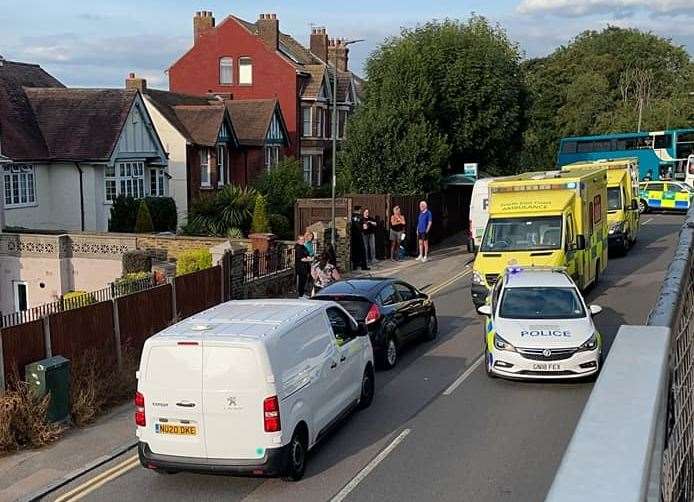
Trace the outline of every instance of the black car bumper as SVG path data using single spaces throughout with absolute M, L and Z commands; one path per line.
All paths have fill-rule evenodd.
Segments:
M 192 457 L 187 457 L 157 454 L 152 452 L 147 443 L 139 442 L 138 447 L 138 454 L 140 462 L 144 468 L 175 472 L 193 472 L 211 474 L 228 474 L 239 476 L 272 477 L 284 475 L 286 468 L 286 451 L 289 445 L 279 448 L 267 449 L 264 457 L 260 459 L 247 460 L 235 459 L 211 459 Z
M 471 287 L 472 302 L 476 308 L 480 307 L 486 303 L 487 296 L 489 291 L 486 286 L 473 284 Z

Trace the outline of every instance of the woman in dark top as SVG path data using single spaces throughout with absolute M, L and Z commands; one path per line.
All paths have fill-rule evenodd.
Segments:
M 311 262 L 312 260 L 304 244 L 305 243 L 304 236 L 300 235 L 298 237 L 294 247 L 295 251 L 295 269 L 297 293 L 300 298 L 306 295 L 306 287 L 310 272 Z
M 325 253 L 327 254 L 328 258 L 328 262 L 332 265 L 337 268 L 337 261 L 336 252 L 332 243 L 326 243 L 325 248 Z
M 393 260 L 398 261 L 401 242 L 403 238 L 406 222 L 405 218 L 401 213 L 400 206 L 395 206 L 393 209 L 393 214 L 390 219 L 390 230 L 391 252 L 391 257 Z
M 361 228 L 365 254 L 366 256 L 368 265 L 370 265 L 376 260 L 375 237 L 375 232 L 377 225 L 375 219 L 370 216 L 369 210 L 368 208 L 363 210 L 361 222 Z

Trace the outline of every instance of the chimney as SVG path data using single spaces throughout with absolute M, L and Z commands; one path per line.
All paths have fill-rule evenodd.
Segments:
M 310 39 L 310 51 L 322 61 L 327 62 L 328 52 L 328 46 L 329 42 L 327 33 L 325 27 L 312 28 Z
M 335 65 L 338 71 L 347 72 L 348 70 L 348 55 L 349 49 L 345 44 L 344 46 L 345 39 L 332 39 L 329 43 L 328 50 L 329 64 Z
M 279 46 L 279 21 L 275 13 L 272 14 L 260 14 L 256 25 L 257 25 L 259 37 L 263 40 L 268 47 L 273 50 L 277 50 Z
M 212 11 L 197 11 L 193 19 L 193 24 L 194 44 L 197 43 L 198 39 L 204 34 L 211 31 L 215 26 L 215 20 Z
M 145 94 L 147 91 L 147 83 L 146 79 L 142 78 L 137 78 L 135 73 L 130 73 L 128 77 L 125 82 L 125 89 L 137 89 L 140 93 Z

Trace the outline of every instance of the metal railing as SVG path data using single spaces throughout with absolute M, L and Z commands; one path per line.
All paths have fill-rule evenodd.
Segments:
M 23 311 L 6 314 L 0 314 L 0 328 L 5 328 L 41 319 L 49 315 L 81 307 L 95 303 L 112 300 L 126 295 L 153 288 L 157 285 L 152 274 L 148 277 L 132 281 L 117 281 L 104 288 L 75 295 L 64 295 L 56 301 L 36 306 Z
M 273 250 L 263 253 L 257 252 L 247 253 L 243 255 L 243 282 L 246 283 L 256 279 L 291 269 L 294 264 L 294 248 L 281 246 Z

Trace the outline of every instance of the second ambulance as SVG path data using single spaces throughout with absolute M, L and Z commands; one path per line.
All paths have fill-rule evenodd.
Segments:
M 473 302 L 477 308 L 485 303 L 489 290 L 508 266 L 530 267 L 534 266 L 565 267 L 567 272 L 582 290 L 598 281 L 601 273 L 607 265 L 608 232 L 607 209 L 607 170 L 601 166 L 591 170 L 532 172 L 493 181 L 489 185 L 489 219 L 479 251 L 474 261 L 471 291 Z

